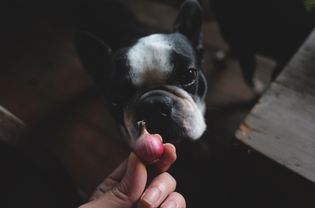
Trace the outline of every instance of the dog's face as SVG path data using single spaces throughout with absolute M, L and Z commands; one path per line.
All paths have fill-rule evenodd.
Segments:
M 202 73 L 200 66 L 201 59 L 198 52 L 201 23 L 200 7 L 196 1 L 187 1 L 182 7 L 176 25 L 176 32 L 168 34 L 154 34 L 140 38 L 132 44 L 124 48 L 117 50 L 111 57 L 111 72 L 104 88 L 107 92 L 106 95 L 114 115 L 124 128 L 125 132 L 128 136 L 130 145 L 133 146 L 139 135 L 138 122 L 142 120 L 146 122 L 149 132 L 161 134 L 166 141 L 174 142 L 178 140 L 185 139 L 195 140 L 201 137 L 206 128 L 204 117 L 205 107 L 204 100 L 207 88 L 206 82 Z
M 203 133 L 206 127 L 203 114 L 205 110 L 204 97 L 206 90 L 206 84 L 201 71 L 195 51 L 189 40 L 183 35 L 179 33 L 174 33 L 170 34 L 155 34 L 141 38 L 133 45 L 125 49 L 118 51 L 114 58 L 113 71 L 110 87 L 112 91 L 110 100 L 115 113 L 125 128 L 126 132 L 133 143 L 138 136 L 138 129 L 137 122 L 143 120 L 145 121 L 150 132 L 162 134 L 163 138 L 171 140 L 186 139 L 198 139 Z

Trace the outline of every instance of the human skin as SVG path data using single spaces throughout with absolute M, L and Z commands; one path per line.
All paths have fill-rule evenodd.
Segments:
M 96 189 L 89 202 L 79 208 L 130 208 L 134 207 L 149 208 L 159 207 L 164 208 L 185 208 L 186 206 L 185 200 L 183 196 L 177 192 L 175 192 L 176 186 L 176 181 L 167 171 L 176 159 L 176 149 L 172 144 L 164 144 L 164 152 L 160 159 L 149 167 L 155 169 L 155 177 L 151 180 L 148 179 L 148 166 L 144 164 L 140 158 L 139 158 L 132 152 L 127 159 L 102 182 Z

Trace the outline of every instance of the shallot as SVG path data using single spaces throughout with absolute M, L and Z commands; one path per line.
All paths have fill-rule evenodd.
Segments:
M 162 137 L 158 134 L 151 134 L 147 131 L 146 126 L 144 121 L 143 121 L 138 122 L 138 123 L 140 130 L 140 135 L 135 145 L 134 150 L 137 156 L 146 164 L 151 164 L 155 162 L 162 156 L 164 151 L 164 147 L 162 141 Z

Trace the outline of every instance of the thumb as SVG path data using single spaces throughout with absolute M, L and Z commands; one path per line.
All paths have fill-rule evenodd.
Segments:
M 112 207 L 119 208 L 125 208 L 132 207 L 138 200 L 141 196 L 144 191 L 147 180 L 147 172 L 145 166 L 134 153 L 131 153 L 128 159 L 126 171 L 120 182 L 119 182 L 112 188 L 105 192 L 103 196 L 100 197 L 96 200 L 92 201 L 85 205 L 90 205 L 82 207 L 93 207 L 114 208 Z

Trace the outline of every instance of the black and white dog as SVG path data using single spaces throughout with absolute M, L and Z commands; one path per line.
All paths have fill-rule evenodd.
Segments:
M 176 21 L 173 33 L 166 34 L 162 33 L 146 34 L 144 29 L 131 14 L 124 8 L 110 5 L 98 6 L 100 13 L 88 11 L 94 16 L 86 18 L 86 14 L 79 22 L 82 32 L 78 35 L 77 44 L 80 57 L 85 68 L 90 72 L 96 83 L 103 91 L 115 118 L 122 126 L 127 136 L 129 144 L 133 146 L 138 136 L 138 121 L 145 120 L 150 133 L 159 133 L 166 141 L 175 142 L 182 139 L 191 140 L 196 140 L 201 137 L 206 128 L 204 116 L 205 110 L 205 97 L 207 90 L 207 84 L 201 69 L 201 43 L 200 36 L 202 21 L 202 15 L 200 6 L 197 1 L 187 0 L 182 5 Z M 114 35 L 110 34 L 114 30 L 119 31 Z M 106 11 L 112 11 L 115 13 L 110 15 Z M 111 41 L 115 42 L 109 47 Z M 106 28 L 110 24 L 112 28 Z

